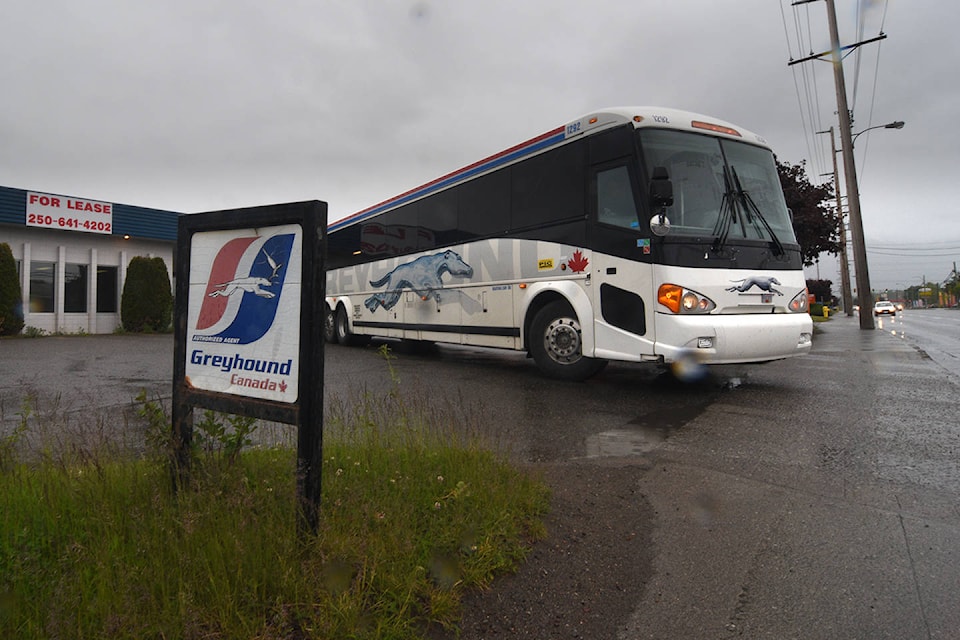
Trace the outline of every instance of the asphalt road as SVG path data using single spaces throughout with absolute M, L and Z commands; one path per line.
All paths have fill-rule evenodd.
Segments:
M 959 377 L 902 332 L 860 330 L 856 319 L 842 316 L 820 325 L 810 356 L 753 367 L 719 368 L 708 380 L 684 385 L 648 366 L 612 365 L 585 384 L 545 380 L 523 355 L 449 346 L 418 352 L 396 346 L 390 365 L 372 348 L 329 347 L 325 359 L 327 404 L 386 390 L 392 385 L 389 366 L 404 391 L 450 411 L 518 462 L 542 470 L 556 493 L 548 540 L 540 544 L 518 576 L 503 580 L 469 604 L 463 638 L 523 637 L 658 638 L 954 638 L 960 626 L 960 428 L 956 417 Z M 139 389 L 169 398 L 173 340 L 170 336 L 101 336 L 0 341 L 0 417 L 9 429 L 27 391 L 39 406 L 121 419 Z M 903 323 L 924 312 L 906 312 Z
M 939 309 L 907 310 L 899 313 L 893 318 L 882 316 L 876 319 L 878 328 L 915 345 L 940 365 L 960 378 L 960 309 Z

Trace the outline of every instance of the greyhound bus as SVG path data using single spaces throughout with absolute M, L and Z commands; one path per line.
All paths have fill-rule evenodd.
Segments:
M 693 360 L 706 364 L 765 362 L 808 353 L 812 329 L 800 252 L 782 192 L 773 154 L 764 139 L 738 126 L 707 116 L 666 108 L 634 107 L 606 109 L 585 116 L 328 225 L 325 338 L 345 345 L 370 336 L 524 350 L 546 376 L 579 381 L 596 373 L 610 360 L 667 364 Z

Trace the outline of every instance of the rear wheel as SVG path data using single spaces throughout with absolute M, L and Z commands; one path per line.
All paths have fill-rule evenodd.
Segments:
M 558 300 L 549 303 L 535 315 L 531 324 L 529 344 L 531 353 L 539 369 L 546 375 L 559 379 L 577 381 L 583 380 L 597 373 L 608 363 L 604 360 L 584 357 L 582 353 L 582 334 L 581 327 L 575 312 L 565 301 Z
M 323 332 L 324 339 L 328 343 L 333 343 L 337 342 L 336 324 L 336 319 L 335 312 L 327 307 L 326 306 L 324 315 Z
M 346 309 L 341 305 L 337 307 L 334 320 L 334 330 L 336 342 L 342 345 L 349 345 L 353 344 L 353 335 L 350 330 Z

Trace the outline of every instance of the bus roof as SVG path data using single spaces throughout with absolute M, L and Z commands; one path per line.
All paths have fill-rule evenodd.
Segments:
M 706 115 L 675 109 L 656 107 L 616 107 L 603 109 L 583 116 L 533 138 L 360 211 L 328 225 L 331 232 L 367 219 L 386 211 L 442 190 L 468 179 L 488 172 L 580 137 L 591 135 L 610 128 L 632 123 L 635 128 L 664 128 L 714 134 L 720 137 L 735 139 L 769 148 L 765 140 L 761 137 L 736 125 Z

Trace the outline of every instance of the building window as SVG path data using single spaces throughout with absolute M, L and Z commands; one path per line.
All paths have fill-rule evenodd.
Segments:
M 68 263 L 65 265 L 64 302 L 64 312 L 69 313 L 85 313 L 87 310 L 88 270 L 88 265 L 72 264 Z
M 30 313 L 50 313 L 54 311 L 55 288 L 56 263 L 52 262 L 32 261 L 30 264 L 29 307 Z
M 96 311 L 99 313 L 117 313 L 118 268 L 111 266 L 99 266 L 97 269 L 97 292 Z

